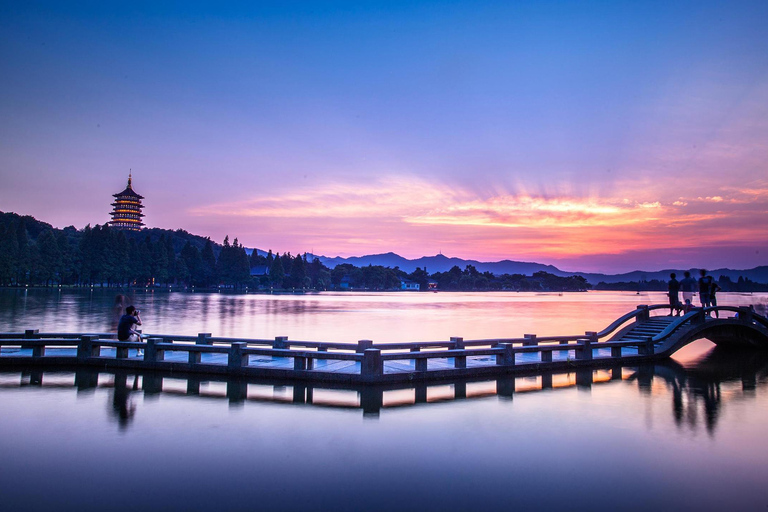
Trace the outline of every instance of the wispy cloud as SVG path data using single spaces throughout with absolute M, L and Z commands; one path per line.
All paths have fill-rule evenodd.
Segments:
M 654 248 L 660 250 L 702 247 L 706 245 L 732 245 L 755 239 L 763 240 L 768 218 L 768 190 L 721 188 L 707 196 L 677 197 L 660 200 L 631 200 L 629 188 L 613 197 L 540 196 L 499 192 L 485 198 L 469 190 L 405 176 L 381 178 L 364 183 L 340 183 L 302 189 L 279 195 L 261 196 L 235 203 L 213 204 L 193 209 L 190 214 L 216 222 L 225 219 L 232 230 L 245 229 L 255 238 L 278 247 L 290 236 L 291 244 L 326 254 L 357 254 L 394 250 L 413 256 L 439 250 L 462 256 L 497 258 L 508 257 L 533 259 L 575 257 L 580 255 L 617 254 Z

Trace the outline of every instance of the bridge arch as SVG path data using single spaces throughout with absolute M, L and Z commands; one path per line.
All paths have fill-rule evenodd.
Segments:
M 722 319 L 720 320 L 711 320 L 705 323 L 693 326 L 682 335 L 677 345 L 682 346 L 697 340 L 705 338 L 720 346 L 727 347 L 754 348 L 768 350 L 768 332 L 754 324 L 748 324 L 737 319 Z

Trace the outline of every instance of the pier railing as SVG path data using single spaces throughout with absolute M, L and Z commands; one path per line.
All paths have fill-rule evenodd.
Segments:
M 297 379 L 356 382 L 382 382 L 404 380 L 421 380 L 551 369 L 600 364 L 607 366 L 655 357 L 656 343 L 683 328 L 704 321 L 705 314 L 716 311 L 726 314 L 737 313 L 741 322 L 767 322 L 750 308 L 725 306 L 695 310 L 672 320 L 658 334 L 614 341 L 608 337 L 633 322 L 640 324 L 651 319 L 651 312 L 670 309 L 668 305 L 641 306 L 619 318 L 601 331 L 567 336 L 541 336 L 526 334 L 521 338 L 502 338 L 467 340 L 461 337 L 452 337 L 448 340 L 401 343 L 375 343 L 368 339 L 355 343 L 302 341 L 280 336 L 270 339 L 255 339 L 214 337 L 209 333 L 187 336 L 147 334 L 138 342 L 119 341 L 110 333 L 41 333 L 36 330 L 27 330 L 23 333 L 0 333 L 0 364 L 79 364 L 118 368 L 131 368 L 242 375 L 251 375 Z

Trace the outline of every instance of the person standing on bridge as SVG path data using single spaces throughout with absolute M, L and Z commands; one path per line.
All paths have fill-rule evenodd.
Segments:
M 682 295 L 684 303 L 684 313 L 688 313 L 692 307 L 692 303 L 693 297 L 695 290 L 696 285 L 696 281 L 691 275 L 689 271 L 684 271 L 684 278 L 680 282 L 680 290 L 682 291 Z
M 710 303 L 712 307 L 716 307 L 717 303 L 716 292 L 723 290 L 716 281 L 712 280 L 712 283 L 710 289 Z M 719 313 L 716 309 L 714 312 L 716 317 L 719 318 Z
M 707 271 L 704 269 L 700 269 L 700 277 L 698 281 L 700 299 L 702 308 L 711 307 L 710 294 L 713 281 L 712 277 L 707 275 Z
M 681 308 L 680 306 L 679 297 L 680 282 L 676 278 L 676 274 L 671 272 L 670 276 L 670 280 L 668 283 L 668 292 L 670 308 L 670 316 L 672 316 L 674 311 L 675 316 L 679 316 Z

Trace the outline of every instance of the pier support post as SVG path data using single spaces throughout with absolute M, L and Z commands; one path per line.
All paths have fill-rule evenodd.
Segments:
M 380 349 L 368 348 L 363 353 L 363 357 L 361 365 L 361 375 L 367 380 L 372 380 L 379 376 L 383 375 L 383 362 Z
M 305 386 L 297 384 L 293 386 L 293 403 L 298 404 L 302 404 L 306 403 L 306 388 Z
M 248 344 L 244 342 L 233 342 L 228 353 L 228 369 L 231 371 L 240 369 L 249 365 L 249 355 L 242 352 Z
M 212 345 L 211 337 L 211 333 L 199 333 L 195 342 L 196 345 Z M 191 365 L 200 363 L 202 354 L 201 352 L 193 351 L 189 351 L 188 356 L 188 363 Z
M 160 394 L 162 391 L 162 385 L 163 379 L 161 376 L 149 373 L 143 376 L 143 387 L 145 396 L 151 396 Z
M 228 396 L 230 406 L 238 405 L 242 405 L 247 396 L 247 382 L 233 379 L 228 381 L 227 382 L 227 398 Z
M 454 385 L 454 399 L 465 399 L 467 396 L 467 389 L 466 382 L 455 382 Z
M 505 377 L 497 379 L 496 387 L 498 396 L 510 399 L 512 398 L 515 392 L 515 377 Z
M 187 390 L 185 394 L 195 396 L 200 394 L 200 390 L 201 380 L 195 377 L 191 377 L 187 379 Z
M 77 359 L 82 362 L 92 357 L 100 357 L 100 348 L 98 345 L 94 345 L 94 341 L 98 340 L 98 336 L 92 335 L 82 335 L 78 344 L 77 351 Z
M 378 417 L 380 414 L 380 410 L 383 405 L 383 391 L 375 387 L 366 386 L 361 389 L 360 394 L 360 405 L 363 411 L 364 417 Z M 370 350 L 379 350 L 377 349 L 369 349 L 365 351 Z
M 621 358 L 622 356 L 622 347 L 618 346 L 619 347 L 611 347 L 611 357 L 614 358 Z
M 541 350 L 540 353 L 540 361 L 543 363 L 551 363 L 553 359 L 553 354 L 551 350 Z
M 78 369 L 75 374 L 75 385 L 78 393 L 88 390 L 97 388 L 98 382 L 98 372 L 91 369 Z
M 542 390 L 547 389 L 551 389 L 553 386 L 553 375 L 550 373 L 545 373 L 547 374 L 542 374 L 541 379 L 541 388 Z
M 427 384 L 416 384 L 414 391 L 414 400 L 416 404 L 423 403 L 427 403 Z
M 580 369 L 576 371 L 576 384 L 577 388 L 586 390 L 591 388 L 593 380 L 593 372 L 591 368 L 586 369 Z
M 146 349 L 144 355 L 144 361 L 152 363 L 158 362 L 164 360 L 164 350 L 158 349 L 157 344 L 162 343 L 163 339 L 161 338 L 147 338 L 147 344 Z
M 502 353 L 496 355 L 496 364 L 501 366 L 514 367 L 515 365 L 515 357 L 513 344 L 509 343 L 499 343 L 498 348 L 502 348 Z
M 297 356 L 294 356 L 294 370 L 299 371 L 307 370 L 308 368 L 308 358 L 307 358 L 303 356 Z

